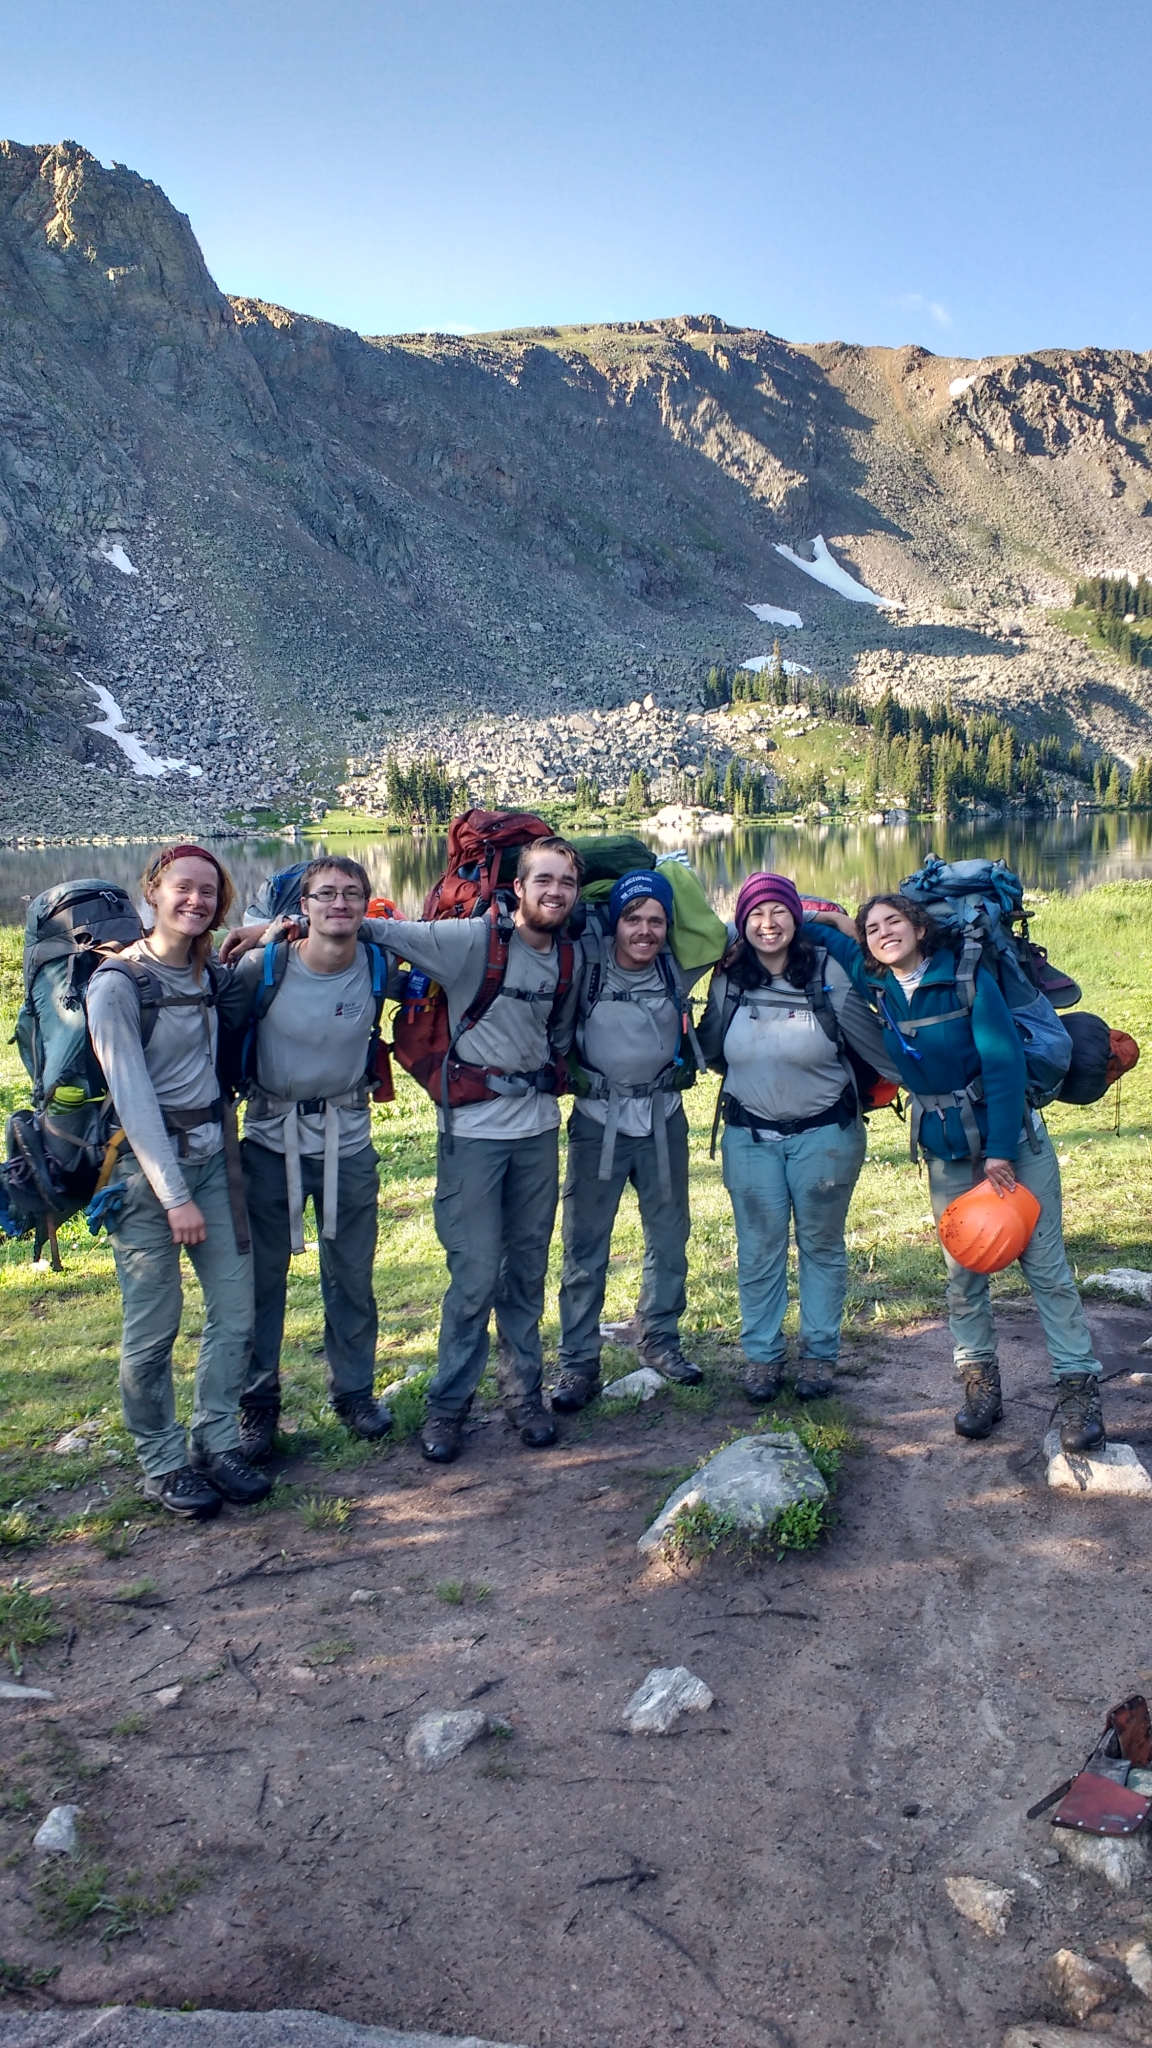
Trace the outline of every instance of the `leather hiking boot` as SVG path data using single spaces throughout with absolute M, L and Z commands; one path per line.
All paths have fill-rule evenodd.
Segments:
M 985 1439 L 1003 1418 L 1003 1405 L 999 1369 L 995 1363 L 969 1364 L 963 1368 L 965 1403 L 953 1419 L 956 1433 L 967 1439 Z
M 271 1409 L 249 1409 L 241 1408 L 239 1417 L 240 1451 L 246 1462 L 252 1465 L 262 1464 L 272 1455 L 279 1420 L 278 1411 Z
M 144 1498 L 158 1503 L 170 1512 L 182 1518 L 207 1519 L 219 1513 L 223 1503 L 221 1494 L 207 1479 L 187 1464 L 157 1478 L 146 1478 L 142 1490 Z
M 766 1364 L 748 1363 L 744 1374 L 742 1384 L 744 1395 L 754 1404 L 760 1406 L 773 1402 L 779 1397 L 781 1390 L 781 1377 L 778 1367 Z
M 642 1343 L 637 1348 L 640 1363 L 658 1372 L 666 1379 L 680 1385 L 693 1386 L 700 1384 L 704 1376 L 700 1367 L 685 1357 L 678 1342 L 661 1347 Z
M 392 1427 L 392 1414 L 385 1404 L 367 1394 L 342 1404 L 336 1411 L 344 1425 L 353 1436 L 366 1441 L 378 1441 L 387 1435 Z
M 250 1505 L 266 1498 L 272 1491 L 274 1482 L 268 1475 L 255 1471 L 238 1448 L 216 1453 L 205 1451 L 194 1444 L 189 1448 L 190 1463 L 195 1472 L 210 1483 L 223 1498 L 235 1504 Z
M 794 1383 L 794 1393 L 797 1400 L 803 1402 L 830 1398 L 835 1392 L 831 1366 L 828 1361 L 808 1359 L 801 1361 Z
M 462 1448 L 462 1418 L 454 1417 L 434 1416 L 426 1419 L 420 1429 L 420 1448 L 425 1459 L 440 1464 L 450 1463 L 458 1457 Z
M 550 1447 L 558 1441 L 556 1427 L 538 1395 L 533 1399 L 520 1402 L 509 1402 L 506 1406 L 506 1415 L 511 1426 L 518 1432 L 521 1441 L 526 1447 L 535 1449 Z
M 554 1410 L 563 1413 L 573 1413 L 578 1411 L 599 1395 L 600 1381 L 598 1371 L 588 1374 L 567 1368 L 559 1373 L 551 1389 L 551 1405 Z
M 1100 1450 L 1105 1445 L 1106 1435 L 1101 1406 L 1099 1375 L 1094 1374 L 1063 1375 L 1058 1382 L 1057 1397 L 1050 1420 L 1059 1423 L 1061 1447 L 1065 1453 L 1082 1454 Z

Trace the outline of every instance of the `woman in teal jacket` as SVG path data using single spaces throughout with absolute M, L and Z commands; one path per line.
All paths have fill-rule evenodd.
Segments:
M 951 1202 L 985 1176 L 1003 1194 L 1021 1181 L 1041 1203 L 1041 1217 L 1019 1263 L 1034 1297 L 1051 1358 L 1063 1449 L 1081 1453 L 1101 1448 L 1105 1439 L 1099 1389 L 1100 1368 L 1064 1246 L 1059 1166 L 1040 1113 L 1026 1106 L 1026 1067 L 1019 1034 L 993 974 L 977 968 L 971 1007 L 962 1000 L 956 982 L 956 957 L 919 907 L 898 895 L 878 895 L 863 904 L 854 922 L 837 913 L 818 913 L 829 947 L 879 1012 L 888 1051 L 911 1099 L 913 1158 L 923 1148 L 936 1221 Z M 965 1401 L 954 1422 L 959 1435 L 985 1438 L 1003 1415 L 996 1337 L 987 1276 L 964 1269 L 945 1252 L 948 1275 L 947 1302 L 956 1364 L 965 1386 Z

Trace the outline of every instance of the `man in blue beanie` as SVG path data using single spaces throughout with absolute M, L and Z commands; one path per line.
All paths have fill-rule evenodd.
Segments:
M 561 1412 L 576 1411 L 599 1392 L 600 1326 L 613 1227 L 624 1187 L 630 1181 L 637 1191 L 645 1244 L 642 1287 L 636 1316 L 640 1361 L 681 1384 L 697 1384 L 703 1375 L 680 1348 L 679 1323 L 684 1310 L 689 1228 L 687 1122 L 680 1097 L 698 1069 L 686 1026 L 685 989 L 668 941 L 674 901 L 670 883 L 657 871 L 633 870 L 614 883 L 605 914 L 592 910 L 582 942 L 584 962 L 574 1048 L 567 1061 L 575 1100 L 569 1125 L 567 1172 L 563 1192 L 559 1367 L 551 1405 Z

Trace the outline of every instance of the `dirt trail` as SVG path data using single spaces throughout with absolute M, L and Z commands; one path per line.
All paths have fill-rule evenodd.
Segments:
M 1117 1952 L 1145 1930 L 1147 1887 L 1122 1895 L 1046 1861 L 1053 1831 L 1024 1812 L 1083 1759 L 1110 1703 L 1152 1680 L 1146 1630 L 1152 1508 L 1050 1494 L 1036 1453 L 1049 1409 L 1046 1360 L 1031 1313 L 1002 1313 L 1008 1421 L 989 1445 L 959 1443 L 946 1333 L 936 1324 L 863 1352 L 854 1388 L 867 1448 L 845 1466 L 838 1528 L 820 1552 L 745 1571 L 718 1562 L 684 1579 L 640 1563 L 634 1541 L 679 1472 L 750 1414 L 734 1388 L 707 1419 L 664 1408 L 569 1425 L 558 1453 L 529 1456 L 494 1418 L 476 1429 L 463 1462 L 434 1475 L 411 1447 L 328 1486 L 357 1502 L 345 1537 L 305 1530 L 295 1510 L 149 1534 L 119 1563 L 85 1550 L 38 1558 L 29 1578 L 52 1589 L 75 1633 L 29 1661 L 27 1680 L 52 1688 L 53 1704 L 0 1706 L 4 1792 L 29 1787 L 28 1815 L 6 1811 L 0 1849 L 19 1855 L 52 1796 L 76 1799 L 112 1890 L 138 1867 L 145 1892 L 172 1866 L 200 1881 L 182 1904 L 105 1947 L 93 1934 L 49 1936 L 34 1909 L 35 1864 L 29 1855 L 0 1869 L 0 1952 L 9 1963 L 61 1967 L 49 1995 L 62 2001 L 313 2007 L 350 2018 L 573 2048 L 828 2046 L 991 2048 L 1005 2026 L 1044 2012 L 1043 1964 L 1060 1946 Z M 403 1736 L 418 1712 L 475 1699 L 510 1719 L 514 1739 L 480 1743 L 438 1775 L 416 1776 L 403 1760 Z M 620 1735 L 619 1710 L 650 1665 L 684 1662 L 709 1683 L 718 1705 L 667 1740 Z M 952 1911 L 942 1878 L 962 1872 L 1012 1886 L 1017 1902 L 1006 1938 L 992 1943 Z M 1148 1317 L 1102 1309 L 1092 1315 L 1107 1370 L 1133 1367 Z M 1152 1397 L 1120 1378 L 1107 1391 L 1113 1432 L 1152 1446 Z M 1149 2006 L 1127 2001 L 1103 2020 L 1114 2039 L 1152 2040 Z M 116 1592 L 149 1572 L 163 1606 L 117 1605 Z M 113 1733 L 132 1712 L 148 1716 L 147 1732 Z M 153 1692 L 180 1682 L 180 1703 L 163 1710 Z M 436 1596 L 445 1581 L 466 1582 L 458 1604 Z

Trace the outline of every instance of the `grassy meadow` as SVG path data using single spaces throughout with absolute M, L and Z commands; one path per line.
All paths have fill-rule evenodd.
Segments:
M 63 1274 L 33 1268 L 29 1241 L 0 1241 L 0 1537 L 16 1564 L 19 1548 L 79 1530 L 114 1536 L 130 1512 L 137 1513 L 131 1443 L 120 1426 L 116 1379 L 120 1308 L 108 1236 L 92 1239 L 81 1217 L 60 1232 Z M 1152 883 L 1109 883 L 1078 896 L 1037 899 L 1034 935 L 1083 986 L 1085 1006 L 1132 1033 L 1146 1048 L 1145 1060 L 1124 1080 L 1118 1136 L 1115 1091 L 1087 1110 L 1054 1106 L 1047 1118 L 1063 1164 L 1067 1239 L 1077 1273 L 1120 1263 L 1152 1269 L 1149 1133 L 1152 1128 Z M 381 1316 L 378 1386 L 408 1380 L 395 1405 L 405 1431 L 419 1422 L 422 1374 L 434 1364 L 438 1309 L 446 1274 L 430 1218 L 436 1141 L 432 1105 L 399 1073 L 397 1101 L 372 1113 L 382 1169 L 381 1234 L 376 1280 Z M 850 1213 L 849 1346 L 876 1325 L 898 1328 L 939 1309 L 943 1275 L 925 1184 L 908 1161 L 906 1127 L 885 1111 L 871 1119 L 869 1154 Z M 733 1227 L 719 1168 L 707 1155 L 716 1084 L 711 1076 L 685 1097 L 692 1129 L 693 1223 L 686 1343 L 706 1367 L 739 1341 Z M 388 1454 L 353 1444 L 325 1412 L 317 1253 L 314 1242 L 292 1268 L 285 1349 L 286 1427 L 310 1439 L 323 1463 L 333 1468 Z M 29 1100 L 26 1080 L 10 1038 L 20 993 L 20 931 L 0 929 L 0 1100 L 6 1113 Z M 642 1244 L 635 1201 L 630 1191 L 623 1202 L 610 1271 L 606 1318 L 624 1320 L 636 1304 Z M 186 1315 L 177 1351 L 178 1385 L 186 1414 L 202 1307 L 194 1277 L 186 1267 Z M 50 1448 L 63 1431 L 86 1423 L 103 1456 L 58 1456 Z M 546 1356 L 556 1357 L 559 1244 L 554 1247 L 544 1330 Z M 1002 1296 L 1026 1291 L 1015 1268 L 994 1283 Z M 630 1369 L 630 1353 L 608 1350 L 608 1376 Z M 708 1386 L 675 1392 L 680 1400 L 706 1406 Z M 57 1492 L 71 1497 L 67 1516 L 53 1508 Z

